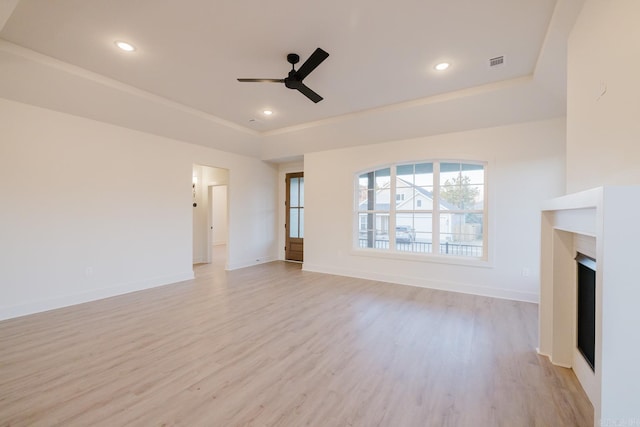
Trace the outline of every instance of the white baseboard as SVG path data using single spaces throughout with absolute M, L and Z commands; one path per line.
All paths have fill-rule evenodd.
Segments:
M 550 354 L 544 353 L 539 350 L 539 348 L 536 348 L 536 352 L 541 356 L 542 356 L 546 357 L 549 361 L 549 362 L 555 366 L 558 366 L 563 368 L 572 369 L 572 367 L 570 364 L 558 363 L 553 360 Z
M 193 279 L 194 275 L 193 271 L 189 271 L 172 275 L 151 278 L 136 282 L 115 285 L 111 287 L 97 289 L 86 292 L 56 297 L 45 300 L 31 302 L 15 306 L 7 307 L 0 307 L 0 320 L 4 320 L 61 308 L 106 298 L 152 288 L 171 284 L 187 280 Z
M 232 263 L 227 263 L 226 268 L 228 271 L 244 268 L 266 263 L 276 261 L 276 257 L 270 256 L 266 256 L 264 257 L 260 257 L 253 259 L 247 259 Z
M 380 274 L 375 272 L 351 270 L 310 264 L 305 262 L 302 267 L 304 271 L 323 273 L 378 281 L 396 284 L 427 288 L 496 298 L 534 303 L 538 303 L 539 299 L 538 294 L 498 288 L 492 288 L 471 284 L 425 279 L 421 277 L 416 277 Z

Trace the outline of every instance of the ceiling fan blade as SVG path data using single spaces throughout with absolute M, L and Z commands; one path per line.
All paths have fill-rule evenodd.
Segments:
M 280 83 L 284 83 L 284 79 L 266 79 L 248 78 L 238 78 L 237 80 L 240 82 L 267 82 Z
M 320 48 L 317 48 L 305 62 L 296 72 L 296 78 L 301 81 L 309 74 L 329 56 L 329 54 Z
M 299 91 L 315 103 L 317 103 L 323 99 L 323 97 L 322 97 L 308 87 L 302 83 L 299 83 L 299 85 L 297 88 L 298 92 Z

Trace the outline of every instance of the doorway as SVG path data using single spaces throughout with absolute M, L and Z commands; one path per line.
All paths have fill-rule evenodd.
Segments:
M 285 258 L 286 260 L 303 262 L 304 234 L 304 172 L 286 173 L 286 198 L 285 203 L 286 209 L 285 232 Z
M 228 221 L 228 203 L 227 196 L 229 171 L 226 169 L 194 164 L 193 171 L 193 264 L 209 264 L 216 263 L 226 268 L 227 261 Z

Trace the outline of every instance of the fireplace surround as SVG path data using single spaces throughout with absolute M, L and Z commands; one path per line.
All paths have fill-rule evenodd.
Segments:
M 615 425 L 611 423 L 637 420 L 640 424 L 640 363 L 637 358 L 640 353 L 640 335 L 637 331 L 640 324 L 640 283 L 637 279 L 638 252 L 635 247 L 640 238 L 640 187 L 627 187 L 607 186 L 572 194 L 547 201 L 542 206 L 539 323 L 539 353 L 548 356 L 554 364 L 572 369 L 594 406 L 594 425 Z M 593 370 L 577 348 L 577 315 L 578 305 L 576 255 L 578 251 L 598 261 L 595 276 L 595 330 L 593 352 Z

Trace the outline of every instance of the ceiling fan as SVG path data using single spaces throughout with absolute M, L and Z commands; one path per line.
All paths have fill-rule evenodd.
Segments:
M 237 78 L 238 82 L 261 82 L 284 83 L 287 88 L 292 89 L 296 89 L 315 103 L 320 102 L 323 98 L 304 84 L 303 80 L 319 65 L 330 55 L 321 48 L 317 48 L 298 70 L 295 70 L 295 65 L 299 62 L 300 58 L 298 54 L 293 53 L 287 54 L 287 61 L 292 65 L 292 69 L 288 74 L 288 78 L 280 79 Z

